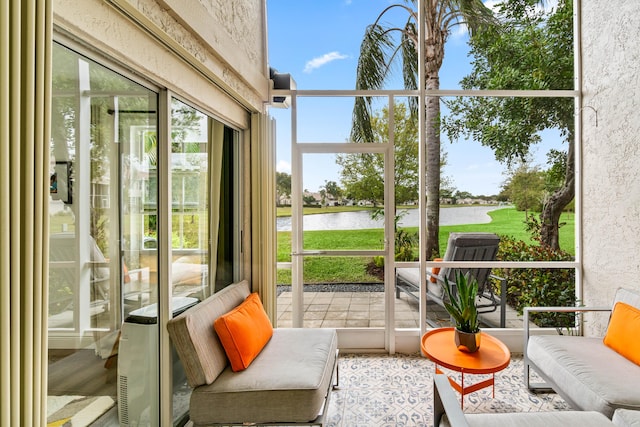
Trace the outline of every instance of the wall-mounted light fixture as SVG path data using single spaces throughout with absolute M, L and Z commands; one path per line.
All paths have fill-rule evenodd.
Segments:
M 276 91 L 281 90 L 289 90 L 296 89 L 296 83 L 289 73 L 280 73 L 275 69 L 270 67 L 270 71 L 271 89 Z M 277 108 L 288 108 L 290 105 L 291 96 L 281 95 L 270 95 L 271 101 L 270 106 Z

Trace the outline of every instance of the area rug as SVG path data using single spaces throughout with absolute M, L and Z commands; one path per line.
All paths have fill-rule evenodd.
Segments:
M 327 425 L 331 427 L 414 426 L 433 426 L 433 378 L 435 367 L 431 361 L 419 355 L 395 355 L 357 354 L 351 355 L 347 354 L 340 357 L 340 385 L 332 394 L 327 415 Z M 533 394 L 524 387 L 522 356 L 515 355 L 506 369 L 495 375 L 495 398 L 490 387 L 465 396 L 464 413 L 481 413 L 543 411 L 561 411 L 570 409 L 567 403 L 555 394 Z M 479 376 L 464 379 L 473 383 L 487 377 Z
M 47 427 L 82 427 L 90 425 L 115 405 L 115 400 L 109 396 L 92 396 L 88 397 L 82 396 L 66 396 L 48 396 L 47 401 Z

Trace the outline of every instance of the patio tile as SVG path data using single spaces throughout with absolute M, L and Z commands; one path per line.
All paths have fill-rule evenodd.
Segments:
M 350 311 L 352 310 L 348 311 L 347 317 L 350 319 L 369 319 L 369 311 Z
M 325 319 L 347 319 L 348 312 L 346 311 L 327 311 L 325 314 Z
M 322 311 L 326 312 L 328 310 L 329 306 L 329 304 L 310 304 L 306 310 L 307 311 Z
M 346 327 L 346 319 L 339 320 L 335 319 L 325 319 L 322 323 L 322 328 L 342 328 Z
M 352 303 L 349 307 L 349 311 L 369 312 L 370 308 L 369 304 L 356 303 Z
M 325 319 L 326 313 L 326 311 L 308 311 L 304 313 L 304 320 L 321 320 Z
M 346 327 L 353 327 L 351 328 L 360 327 L 369 327 L 369 321 L 365 319 L 354 319 L 350 318 L 346 320 Z
M 340 326 L 333 327 L 384 327 L 385 311 L 384 296 L 382 292 L 304 292 L 304 327 L 322 327 L 323 322 L 345 322 Z M 404 328 L 419 328 L 418 302 L 403 292 L 398 299 L 394 297 L 395 327 Z M 292 295 L 290 291 L 280 293 L 277 302 L 278 313 L 277 318 L 279 327 L 292 327 Z M 430 324 L 438 326 L 450 326 L 450 317 L 444 308 L 432 302 L 427 301 L 427 314 Z M 522 325 L 521 317 L 513 310 L 508 307 L 507 316 L 507 327 L 518 328 Z M 497 326 L 499 321 L 499 309 L 495 312 L 481 315 L 482 322 L 491 326 Z

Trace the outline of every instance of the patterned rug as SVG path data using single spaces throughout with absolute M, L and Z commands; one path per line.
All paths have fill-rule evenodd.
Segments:
M 47 417 L 47 427 L 82 427 L 89 426 L 99 417 L 115 405 L 114 399 L 108 396 L 95 396 L 91 397 L 66 395 L 64 396 L 48 396 L 47 405 L 48 416 Z
M 431 361 L 419 355 L 345 354 L 340 357 L 339 363 L 340 387 L 332 393 L 327 416 L 327 426 L 332 427 L 413 426 L 433 426 L 433 377 L 435 366 Z M 512 355 L 511 363 L 507 368 L 495 375 L 495 399 L 490 387 L 478 391 L 465 396 L 464 413 L 551 411 L 570 410 L 569 405 L 556 394 L 531 393 L 524 387 L 522 355 Z M 465 382 L 471 384 L 488 377 L 480 375 L 466 375 Z M 455 372 L 446 372 L 453 376 Z

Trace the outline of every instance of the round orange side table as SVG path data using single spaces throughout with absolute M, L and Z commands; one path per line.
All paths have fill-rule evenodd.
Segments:
M 435 363 L 436 373 L 443 373 L 439 366 L 461 373 L 461 383 L 459 384 L 453 379 L 449 377 L 449 381 L 455 390 L 462 394 L 461 407 L 464 407 L 464 395 L 489 386 L 493 387 L 493 397 L 495 397 L 495 388 L 494 384 L 495 374 L 508 366 L 510 361 L 510 353 L 507 347 L 500 340 L 481 331 L 481 342 L 479 350 L 471 354 L 457 350 L 454 341 L 454 327 L 434 329 L 424 334 L 421 340 L 421 347 L 424 354 Z M 491 374 L 491 378 L 474 384 L 465 386 L 465 374 Z

